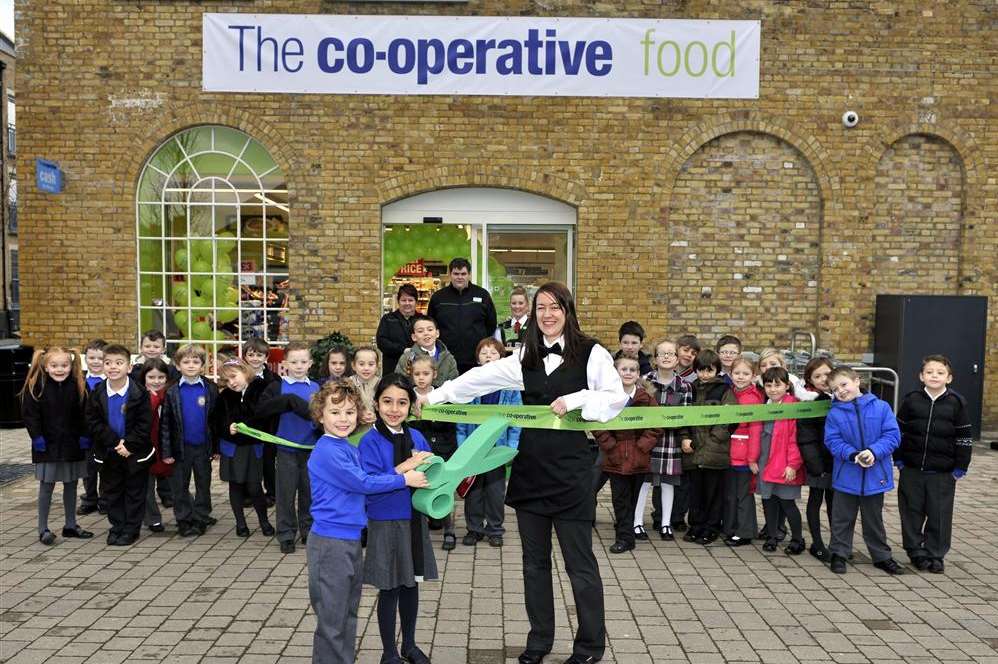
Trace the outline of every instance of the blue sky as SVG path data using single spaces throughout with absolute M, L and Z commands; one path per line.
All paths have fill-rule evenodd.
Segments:
M 6 34 L 13 39 L 14 37 L 14 0 L 0 0 L 0 29 Z

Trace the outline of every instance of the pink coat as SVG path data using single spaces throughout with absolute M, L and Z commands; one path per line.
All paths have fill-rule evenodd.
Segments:
M 775 420 L 771 441 L 768 460 L 765 468 L 762 472 L 762 479 L 768 482 L 793 486 L 803 485 L 805 480 L 805 473 L 803 465 L 803 460 L 796 442 L 796 419 L 791 419 Z M 783 474 L 786 467 L 793 468 L 796 472 L 795 480 L 789 482 L 784 479 Z M 799 402 L 793 395 L 788 394 L 782 399 L 783 404 Z
M 730 454 L 730 466 L 744 466 L 758 462 L 760 454 L 760 441 L 763 425 L 761 421 L 740 423 L 736 431 L 731 435 Z M 750 385 L 742 391 L 732 388 L 739 405 L 760 405 L 765 402 L 765 398 L 755 385 Z

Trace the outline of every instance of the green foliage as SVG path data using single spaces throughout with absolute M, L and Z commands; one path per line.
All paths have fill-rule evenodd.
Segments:
M 310 378 L 316 380 L 320 378 L 323 363 L 328 352 L 332 346 L 337 345 L 346 347 L 352 353 L 354 346 L 351 340 L 345 335 L 337 331 L 335 331 L 330 334 L 315 341 L 311 347 L 311 351 L 313 362 L 310 372 Z

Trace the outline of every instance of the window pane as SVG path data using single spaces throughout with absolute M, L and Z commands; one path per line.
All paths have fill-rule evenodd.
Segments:
M 243 159 L 256 174 L 260 175 L 273 169 L 276 165 L 269 153 L 259 142 L 253 140 L 243 154 Z
M 191 158 L 191 163 L 201 178 L 214 177 L 223 178 L 227 178 L 231 169 L 234 165 L 235 161 L 231 156 L 218 153 L 209 153 L 196 156 Z
M 267 209 L 266 228 L 266 234 L 268 239 L 287 239 L 289 235 L 288 213 L 272 205 L 268 205 Z M 267 192 L 266 196 L 275 201 L 275 203 L 286 206 L 287 194 L 276 194 L 272 192 Z
M 211 127 L 196 127 L 185 131 L 177 135 L 177 142 L 181 145 L 188 156 L 201 152 L 211 151 Z
M 138 206 L 139 222 L 139 236 L 154 237 L 162 236 L 163 227 L 162 220 L 163 209 L 162 204 L 141 204 Z
M 288 242 L 282 242 L 268 241 L 266 245 L 266 270 L 269 272 L 281 272 L 286 273 L 288 270 Z
M 196 184 L 198 179 L 193 169 L 188 161 L 182 161 L 170 175 L 167 187 L 173 189 L 190 189 Z
M 243 148 L 250 139 L 247 135 L 237 130 L 226 127 L 214 127 L 214 150 L 237 156 L 242 152 Z
M 542 284 L 552 280 L 567 284 L 569 267 L 567 248 L 567 231 L 550 231 L 536 232 L 503 230 L 489 232 L 488 240 L 489 254 L 488 265 L 490 289 L 499 317 L 509 317 L 509 292 L 517 285 L 525 287 L 531 294 Z
M 139 202 L 160 202 L 162 195 L 162 190 L 166 179 L 165 175 L 148 166 L 143 173 L 139 188 Z
M 244 273 L 251 272 L 263 272 L 263 243 L 260 241 L 242 241 L 241 244 L 240 272 Z
M 184 155 L 174 138 L 162 146 L 154 155 L 148 164 L 157 168 L 165 173 L 170 173 L 179 162 L 184 159 Z
M 159 240 L 139 240 L 139 270 L 142 272 L 163 272 L 162 247 L 162 242 Z

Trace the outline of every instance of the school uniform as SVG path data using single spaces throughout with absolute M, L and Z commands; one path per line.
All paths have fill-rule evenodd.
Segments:
M 99 493 L 99 466 L 94 460 L 92 441 L 88 431 L 85 431 L 81 446 L 85 448 L 85 457 L 87 464 L 86 472 L 83 478 L 84 493 L 80 500 L 80 513 L 88 513 L 96 509 L 106 511 L 105 504 Z M 107 378 L 103 375 L 88 374 L 85 379 L 88 399 L 95 388 Z
M 478 476 L 464 497 L 464 510 L 466 525 L 469 532 L 487 537 L 504 536 L 504 503 L 506 484 L 506 466 L 500 466 Z M 523 405 L 520 391 L 510 390 L 500 390 L 474 399 L 471 403 L 476 404 L 511 406 Z M 520 427 L 507 427 L 503 434 L 495 443 L 496 447 L 518 448 L 521 432 Z M 477 429 L 477 425 L 469 424 L 457 424 L 457 440 L 458 448 Z
M 230 434 L 231 424 L 253 421 L 259 400 L 266 387 L 264 380 L 258 377 L 252 380 L 242 392 L 227 389 L 220 391 L 214 416 L 219 439 L 219 472 L 221 480 L 229 483 L 229 496 L 237 528 L 246 528 L 243 501 L 246 497 L 251 499 L 263 530 L 269 530 L 266 502 L 261 486 L 264 443 L 242 434 Z
M 652 518 L 654 530 L 661 531 L 663 526 L 670 526 L 684 521 L 688 504 L 688 482 L 684 482 L 682 474 L 682 455 L 681 444 L 682 433 L 679 428 L 670 427 L 662 430 L 662 434 L 650 457 L 650 474 L 648 479 L 652 486 Z M 659 406 L 687 406 L 692 402 L 693 394 L 690 384 L 684 381 L 675 373 L 668 382 L 661 382 L 656 371 L 643 375 L 653 388 L 652 395 Z M 636 526 L 643 524 L 644 501 L 639 494 L 634 521 Z M 670 512 L 665 517 L 667 521 L 663 522 L 662 510 Z M 663 502 L 663 493 L 666 497 Z
M 825 443 L 833 457 L 833 472 L 832 487 L 836 493 L 832 511 L 830 553 L 845 560 L 851 552 L 857 513 L 861 513 L 863 539 L 875 564 L 892 559 L 891 549 L 887 542 L 883 519 L 884 494 L 894 488 L 892 453 L 900 443 L 900 432 L 890 405 L 871 394 L 866 393 L 849 402 L 834 401 L 826 418 Z M 855 462 L 856 454 L 867 449 L 874 454 L 874 464 L 869 468 L 863 468 Z
M 966 475 L 972 455 L 972 428 L 964 398 L 949 388 L 935 398 L 923 389 L 908 393 L 902 402 L 897 417 L 902 434 L 901 443 L 893 459 L 900 470 L 898 505 L 901 520 L 903 545 L 913 563 L 921 558 L 942 560 L 950 549 L 952 536 L 952 522 L 957 478 Z
M 511 352 L 517 349 L 522 344 L 522 340 L 530 316 L 526 314 L 518 318 L 511 317 L 499 324 L 497 331 L 497 336 L 507 350 Z
M 193 380 L 185 378 L 168 389 L 161 411 L 160 432 L 161 454 L 164 459 L 175 458 L 175 468 L 170 478 L 174 500 L 174 513 L 178 526 L 210 523 L 212 507 L 211 496 L 211 458 L 218 448 L 213 416 L 219 391 L 213 383 L 200 376 Z M 193 499 L 190 492 L 190 482 L 193 474 L 195 491 Z
M 275 466 L 277 538 L 282 544 L 293 543 L 298 535 L 305 544 L 312 524 L 312 517 L 310 512 L 311 492 L 307 465 L 311 450 L 277 445 Z M 280 381 L 272 383 L 266 387 L 259 401 L 258 417 L 265 418 L 277 415 L 276 436 L 301 445 L 313 446 L 320 435 L 308 413 L 308 404 L 312 396 L 320 389 L 318 383 L 307 378 L 298 380 L 284 375 Z
M 146 526 L 156 526 L 162 524 L 162 515 L 157 501 L 156 486 L 156 480 L 160 480 L 167 485 L 174 469 L 174 465 L 162 463 L 161 447 L 159 436 L 159 424 L 162 407 L 162 403 L 166 396 L 166 388 L 153 392 L 149 392 L 150 410 L 151 415 L 150 438 L 154 453 L 153 460 L 149 470 L 150 478 L 148 483 L 145 516 L 143 521 Z
M 110 525 L 109 542 L 124 538 L 133 540 L 138 537 L 146 504 L 146 492 L 148 480 L 148 467 L 152 461 L 154 453 L 150 438 L 151 412 L 148 393 L 129 378 L 120 389 L 114 390 L 107 381 L 102 389 L 95 389 L 87 405 L 87 423 L 93 439 L 95 458 L 100 467 L 102 491 L 106 503 Z M 127 458 L 118 454 L 115 449 L 121 439 L 130 454 Z
M 737 424 L 725 425 L 708 425 L 689 427 L 689 436 L 692 441 L 693 454 L 684 454 L 683 465 L 684 475 L 692 475 L 690 498 L 690 532 L 701 537 L 713 537 L 721 533 L 724 498 L 724 485 L 725 473 L 730 466 L 730 436 L 737 428 Z M 737 401 L 732 391 L 720 377 L 716 376 L 706 381 L 697 381 L 694 385 L 694 406 L 718 405 L 736 405 Z
M 551 568 L 552 528 L 556 531 L 577 606 L 578 626 L 573 646 L 573 654 L 598 659 L 604 654 L 606 637 L 603 588 L 598 565 L 592 551 L 592 523 L 595 516 L 595 496 L 592 490 L 593 454 L 584 432 L 523 429 L 506 493 L 506 503 L 515 509 L 523 548 L 523 568 L 526 610 L 531 626 L 525 649 L 534 653 L 549 653 L 553 645 L 555 630 Z M 609 352 L 591 339 L 583 338 L 576 362 L 562 361 L 563 336 L 551 344 L 543 340 L 541 364 L 532 368 L 522 366 L 522 352 L 473 369 L 429 394 L 429 403 L 465 403 L 497 389 L 521 389 L 524 405 L 549 405 L 560 396 L 571 410 L 580 409 L 583 419 L 606 422 L 618 414 L 628 402 Z
M 367 472 L 361 465 L 360 450 L 348 441 L 327 434 L 319 438 L 307 464 L 311 492 L 311 512 L 314 519 L 306 549 L 310 601 L 316 617 L 316 627 L 313 642 L 313 664 L 354 664 L 355 642 L 363 578 L 361 531 L 367 525 L 366 496 L 405 490 L 405 477 L 394 472 L 376 475 Z
M 261 465 L 263 488 L 266 497 L 272 504 L 276 499 L 276 446 L 272 445 L 264 445 Z M 257 374 L 257 378 L 262 380 L 265 388 L 271 384 L 280 381 L 280 376 L 265 365 L 264 365 Z M 274 426 L 266 426 L 261 424 L 266 430 L 272 430 Z
M 163 356 L 162 359 L 167 366 L 167 384 L 177 382 L 181 379 L 182 375 L 178 369 L 171 363 L 167 357 Z M 144 388 L 140 381 L 140 375 L 145 363 L 145 358 L 141 357 L 131 368 L 129 372 L 129 379 Z
M 736 535 L 739 540 L 751 540 L 757 533 L 757 523 L 755 499 L 750 489 L 753 477 L 749 464 L 760 462 L 760 452 L 761 436 L 763 425 L 761 421 L 740 423 L 731 437 L 730 448 L 730 466 L 725 475 L 724 500 L 724 508 L 722 519 L 724 534 L 730 538 Z M 761 392 L 752 384 L 742 390 L 732 389 L 738 404 L 745 406 L 762 405 L 765 399 Z

